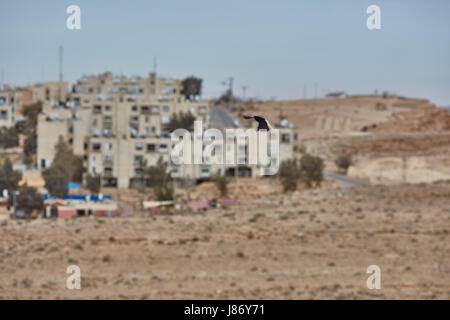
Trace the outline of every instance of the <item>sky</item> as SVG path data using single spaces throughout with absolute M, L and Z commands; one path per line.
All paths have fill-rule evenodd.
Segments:
M 217 97 L 226 90 L 223 81 L 229 77 L 234 77 L 234 94 L 241 97 L 244 93 L 242 87 L 247 86 L 246 97 L 286 99 L 314 98 L 316 82 L 319 98 L 331 91 L 345 91 L 351 95 L 387 91 L 410 97 L 425 98 L 440 106 L 450 105 L 450 1 L 446 0 L 339 0 L 281 0 L 275 1 L 255 0 L 179 0 L 147 1 L 56 0 L 48 1 L 0 0 L 0 66 L 5 84 L 25 85 L 58 79 L 58 48 L 61 44 L 64 49 L 63 75 L 66 81 L 73 83 L 84 74 L 97 74 L 108 70 L 118 74 L 147 76 L 153 69 L 153 60 L 157 56 L 157 71 L 160 76 L 178 78 L 194 75 L 203 78 L 203 97 Z M 81 8 L 81 30 L 70 30 L 66 27 L 67 7 L 74 4 Z M 369 30 L 366 25 L 368 5 L 377 4 L 381 10 L 381 30 Z

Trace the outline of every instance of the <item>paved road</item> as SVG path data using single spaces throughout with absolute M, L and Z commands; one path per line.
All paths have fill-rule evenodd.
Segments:
M 333 180 L 338 182 L 342 188 L 346 188 L 357 187 L 368 185 L 366 182 L 350 178 L 349 177 L 338 174 L 325 171 L 324 170 L 323 175 L 326 180 Z
M 225 128 L 233 128 L 235 127 L 234 120 L 234 116 L 227 110 L 221 107 L 211 107 L 210 110 L 210 127 L 212 128 L 216 128 L 222 130 Z

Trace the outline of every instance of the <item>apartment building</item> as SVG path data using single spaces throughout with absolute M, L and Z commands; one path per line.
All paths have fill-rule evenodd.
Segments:
M 150 164 L 155 163 L 161 155 L 167 161 L 170 148 L 169 132 L 166 126 L 173 115 L 182 112 L 189 112 L 198 120 L 202 120 L 206 125 L 209 120 L 208 105 L 203 102 L 188 102 L 181 93 L 181 81 L 177 80 L 158 78 L 155 73 L 150 73 L 147 79 L 139 78 L 113 77 L 112 73 L 107 72 L 98 76 L 85 76 L 74 85 L 65 102 L 44 101 L 43 110 L 38 119 L 38 168 L 43 169 L 49 167 L 53 161 L 55 145 L 61 135 L 71 145 L 75 155 L 83 156 L 86 173 L 102 175 L 104 184 L 115 185 L 125 188 L 129 186 L 135 175 L 139 174 L 139 168 L 135 168 L 141 158 L 144 148 L 151 148 L 151 144 L 155 146 L 155 152 L 149 152 L 145 159 Z
M 61 135 L 71 145 L 75 155 L 83 157 L 84 174 L 101 175 L 103 185 L 127 188 L 143 177 L 144 164 L 154 165 L 160 157 L 170 165 L 169 169 L 174 179 L 182 179 L 188 177 L 198 180 L 207 180 L 216 174 L 232 176 L 249 176 L 254 177 L 260 174 L 259 165 L 215 164 L 198 164 L 176 165 L 171 160 L 172 143 L 170 133 L 166 126 L 174 115 L 180 112 L 190 112 L 197 120 L 201 120 L 204 130 L 208 129 L 209 121 L 209 105 L 202 101 L 187 101 L 181 93 L 182 87 L 181 81 L 177 80 L 159 78 L 155 73 L 149 73 L 148 78 L 115 76 L 110 71 L 96 76 L 84 76 L 73 86 L 64 103 L 47 100 L 43 105 L 43 112 L 39 115 L 37 128 L 38 144 L 37 150 L 38 168 L 45 169 L 51 165 L 54 155 L 54 147 Z M 295 138 L 290 128 L 280 128 L 281 135 L 280 154 L 278 161 L 293 157 Z M 225 149 L 221 149 L 224 156 Z
M 27 90 L 23 89 L 9 89 L 0 91 L 0 127 L 11 127 L 15 125 L 17 121 L 23 120 L 22 111 L 22 107 L 28 103 L 30 99 L 30 94 Z
M 66 82 L 46 82 L 42 84 L 36 84 L 32 86 L 28 87 L 28 90 L 31 94 L 31 103 L 43 102 L 48 101 L 59 102 L 57 101 L 65 102 L 68 96 L 67 96 L 69 84 Z

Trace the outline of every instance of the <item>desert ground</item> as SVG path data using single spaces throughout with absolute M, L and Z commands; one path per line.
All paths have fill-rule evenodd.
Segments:
M 206 211 L 165 215 L 152 215 L 142 211 L 142 200 L 152 200 L 151 192 L 143 193 L 133 190 L 103 189 L 103 194 L 110 194 L 135 211 L 133 215 L 110 218 L 42 219 L 26 221 L 0 220 L 0 299 L 450 299 L 450 112 L 437 108 L 426 100 L 368 96 L 346 98 L 263 102 L 240 112 L 262 115 L 275 123 L 280 114 L 293 124 L 298 134 L 299 159 L 305 151 L 324 158 L 326 172 L 337 171 L 334 161 L 338 154 L 352 154 L 353 162 L 346 174 L 351 178 L 366 182 L 367 186 L 342 189 L 337 182 L 325 181 L 321 187 L 308 189 L 300 185 L 296 192 L 284 193 L 278 179 L 237 179 L 229 185 L 228 196 L 241 202 L 237 206 Z M 212 182 L 201 184 L 190 192 L 191 200 L 213 199 L 221 196 Z M 72 264 L 81 268 L 81 290 L 66 289 L 67 268 Z M 366 287 L 367 269 L 372 264 L 381 268 L 381 290 L 371 290 Z M 182 189 L 176 192 L 176 201 L 182 204 L 187 196 Z
M 5 220 L 0 222 L 0 299 L 352 299 L 450 299 L 450 181 L 429 184 L 381 185 L 342 189 L 331 183 L 325 183 L 322 188 L 300 190 L 287 194 L 272 194 L 243 201 L 237 206 L 188 214 L 139 217 L 93 218 L 17 221 Z M 69 265 L 78 265 L 81 270 L 81 290 L 66 289 L 66 270 Z M 378 265 L 381 270 L 381 289 L 368 290 L 366 269 L 371 265 Z M 263 183 L 274 184 L 268 178 Z

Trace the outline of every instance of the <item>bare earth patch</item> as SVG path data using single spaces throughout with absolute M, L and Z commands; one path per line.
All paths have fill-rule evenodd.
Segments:
M 271 195 L 258 199 L 244 201 L 240 206 L 227 209 L 218 209 L 196 214 L 147 218 L 81 218 L 70 220 L 0 221 L 0 299 L 217 299 L 373 299 L 407 299 L 411 298 L 450 299 L 450 183 L 443 182 L 433 184 L 386 186 L 377 186 L 343 190 L 327 186 L 320 189 L 301 191 L 286 195 Z M 81 268 L 81 290 L 66 290 L 66 267 L 75 264 Z M 370 290 L 366 288 L 367 266 L 377 264 L 381 269 L 381 290 Z

